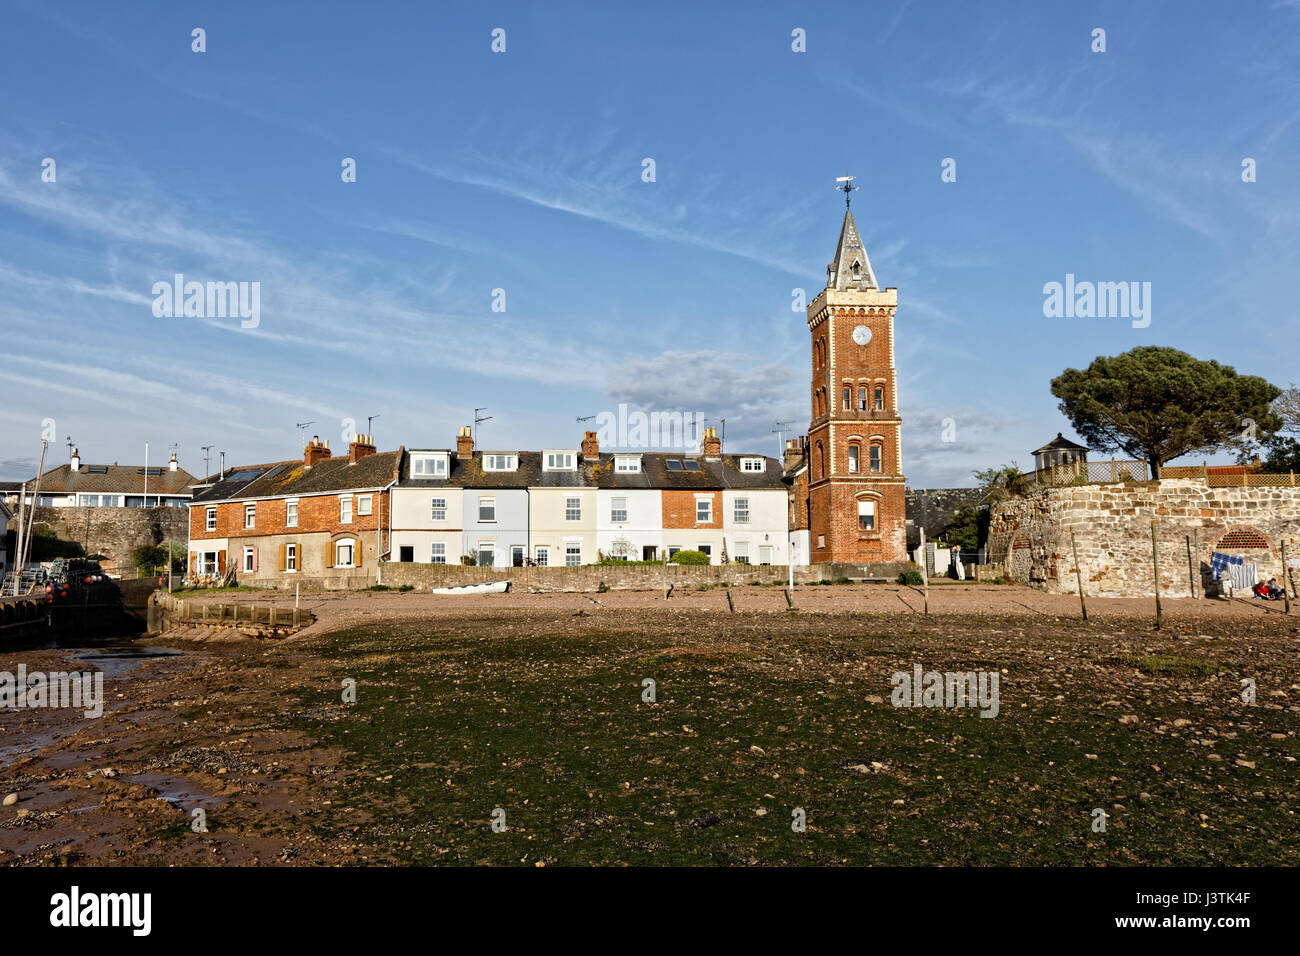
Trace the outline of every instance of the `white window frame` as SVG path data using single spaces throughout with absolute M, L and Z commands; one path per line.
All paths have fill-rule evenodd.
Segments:
M 356 543 L 355 539 L 342 539 L 334 542 L 335 554 L 335 560 L 334 567 L 349 568 L 355 567 L 355 557 Z M 343 563 L 340 559 L 340 549 L 347 546 L 349 555 L 347 563 Z
M 537 566 L 549 566 L 549 557 L 550 547 L 548 546 L 540 545 L 535 547 L 535 554 L 534 559 Z
M 447 499 L 444 497 L 435 497 L 430 499 L 430 520 L 437 522 L 447 520 Z
M 496 512 L 496 500 L 495 496 L 481 496 L 477 498 L 478 518 L 478 523 L 496 523 L 497 519 Z M 483 518 L 483 511 L 485 507 L 491 508 L 491 518 Z
M 255 561 L 255 548 L 251 546 L 244 546 L 243 551 L 242 569 L 244 573 L 253 573 Z
M 877 531 L 876 516 L 876 503 L 874 500 L 864 499 L 858 501 L 858 531 L 871 533 Z M 869 518 L 870 527 L 863 527 L 863 517 Z
M 628 497 L 616 497 L 611 499 L 611 510 L 610 517 L 611 523 L 626 523 L 628 520 Z
M 518 462 L 515 454 L 509 454 L 496 453 L 492 454 L 483 454 L 482 461 L 484 471 L 516 471 Z
M 443 454 L 435 454 L 431 455 L 413 455 L 411 462 L 411 477 L 440 479 L 447 477 L 447 456 Z
M 741 472 L 760 472 L 764 471 L 764 460 L 760 458 L 746 458 L 742 460 Z
M 431 542 L 430 563 L 435 564 L 446 564 L 446 544 L 443 542 Z
M 565 496 L 565 519 L 567 522 L 582 521 L 582 496 Z
M 544 470 L 549 471 L 576 471 L 576 453 L 572 451 L 556 450 L 548 450 L 544 452 L 545 457 Z
M 206 508 L 205 523 L 205 530 L 211 532 L 216 530 L 217 509 L 213 507 Z
M 340 512 L 339 523 L 344 524 L 352 523 L 353 519 L 352 495 L 343 495 L 339 497 Z
M 565 566 L 580 566 L 582 563 L 582 546 L 581 542 L 566 542 L 564 547 L 565 561 Z M 570 559 L 576 557 L 576 561 Z
M 739 497 L 734 500 L 733 515 L 735 524 L 748 524 L 750 521 L 750 499 L 747 497 L 742 498 Z
M 759 545 L 759 566 L 770 566 L 773 561 L 775 551 L 773 546 L 769 545 Z
M 295 498 L 286 499 L 286 527 L 297 527 L 299 518 L 299 499 Z
M 373 504 L 373 496 L 369 494 L 358 495 L 356 501 L 356 514 L 359 516 L 367 516 L 372 514 Z
M 495 557 L 496 551 L 495 546 L 495 542 L 480 542 L 476 547 L 474 554 L 478 566 L 483 567 L 495 567 Z M 482 556 L 485 552 L 490 554 L 492 559 L 487 565 L 482 562 Z
M 641 461 L 639 457 L 633 456 L 617 456 L 615 460 L 615 471 L 621 473 L 637 473 L 641 471 Z
M 735 548 L 734 560 L 738 563 L 749 564 L 749 542 L 745 541 L 737 541 L 734 546 Z
M 285 569 L 286 573 L 297 573 L 297 543 L 286 544 L 285 563 Z
M 702 524 L 712 523 L 713 519 L 712 506 L 712 496 L 700 496 L 695 498 L 695 524 Z M 701 518 L 701 508 L 704 509 L 705 517 Z
M 256 526 L 256 503 L 253 503 L 244 505 L 244 529 L 254 529 Z

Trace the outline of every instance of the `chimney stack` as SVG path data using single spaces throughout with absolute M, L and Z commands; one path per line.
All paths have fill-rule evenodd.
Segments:
M 377 453 L 372 435 L 356 434 L 349 446 L 349 464 L 355 464 L 364 457 Z
M 716 459 L 720 457 L 721 453 L 721 441 L 718 436 L 716 428 L 709 427 L 704 430 L 701 445 L 701 453 L 707 459 Z
M 80 462 L 79 449 L 74 447 L 70 461 L 70 468 L 72 472 L 79 472 Z
M 783 459 L 783 470 L 788 471 L 802 462 L 803 458 L 803 447 L 800 439 L 788 439 L 786 442 Z
M 599 454 L 599 448 L 597 434 L 595 431 L 588 430 L 584 432 L 584 436 L 581 447 L 583 459 L 594 462 L 598 460 Z
M 328 440 L 322 442 L 318 436 L 313 436 L 311 442 L 306 446 L 304 454 L 304 467 L 310 469 L 316 462 L 331 458 L 331 454 L 328 447 Z
M 457 439 L 456 452 L 458 458 L 467 459 L 471 458 L 474 450 L 474 443 L 470 426 L 462 426 L 459 431 Z
M 169 470 L 174 471 L 178 470 L 178 462 L 177 457 L 174 451 L 171 454 L 169 462 Z

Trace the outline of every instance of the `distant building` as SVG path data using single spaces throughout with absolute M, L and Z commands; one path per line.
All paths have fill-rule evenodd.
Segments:
M 1055 466 L 1069 465 L 1077 463 L 1086 463 L 1088 451 L 1086 447 L 1065 439 L 1059 431 L 1057 436 L 1050 442 L 1033 452 L 1036 471 L 1049 470 Z
M 69 464 L 59 466 L 41 474 L 35 505 L 42 507 L 120 507 L 135 508 L 170 507 L 185 508 L 193 495 L 189 486 L 197 479 L 180 467 L 174 453 L 168 463 L 162 466 L 106 465 L 83 463 L 78 450 L 74 449 Z M 20 486 L 8 492 L 13 483 L 7 483 L 6 494 L 11 508 L 16 508 L 20 494 Z M 27 481 L 26 505 L 31 505 L 36 487 L 36 479 Z

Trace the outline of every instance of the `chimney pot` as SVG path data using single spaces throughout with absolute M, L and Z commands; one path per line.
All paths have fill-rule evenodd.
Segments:
M 584 435 L 581 448 L 583 458 L 587 460 L 594 461 L 598 459 L 599 455 L 599 447 L 597 433 L 591 430 L 584 431 Z
M 355 464 L 363 458 L 376 453 L 376 448 L 371 435 L 357 434 L 349 446 L 349 464 Z

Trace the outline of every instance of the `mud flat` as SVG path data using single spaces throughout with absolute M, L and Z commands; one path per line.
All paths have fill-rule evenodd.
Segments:
M 171 864 L 811 864 L 1294 865 L 1300 718 L 1300 618 L 1246 605 L 1166 600 L 1164 629 L 1154 632 L 1147 601 L 1090 601 L 1090 624 L 1077 620 L 1077 600 L 999 586 L 932 587 L 929 618 L 914 588 L 863 585 L 799 588 L 790 612 L 780 588 L 739 588 L 698 591 L 446 596 L 388 592 L 311 595 L 318 623 L 281 642 L 182 631 L 136 642 L 168 656 L 107 657 L 57 649 L 0 652 L 0 670 L 105 668 L 105 714 L 94 720 L 63 710 L 0 710 L 0 792 L 21 798 L 0 810 L 0 862 L 10 865 Z M 969 707 L 893 707 L 890 676 L 918 665 L 930 671 L 998 673 L 1000 706 L 994 720 Z M 289 606 L 293 595 L 245 592 L 238 599 Z M 1091 827 L 1097 808 L 1108 815 L 1104 833 Z M 806 830 L 791 829 L 795 810 L 804 811 Z M 506 829 L 490 826 L 500 808 Z

